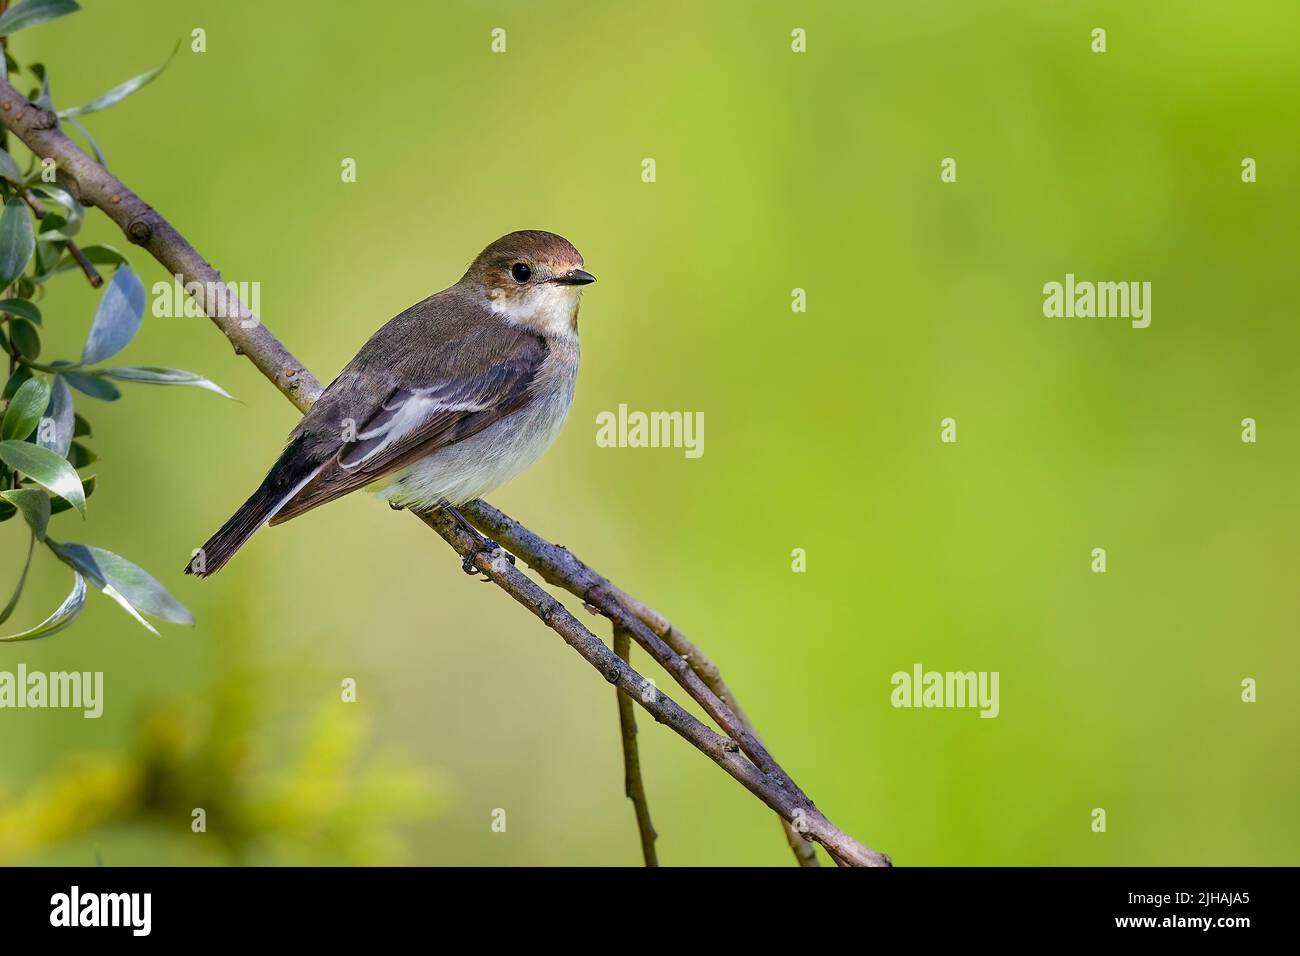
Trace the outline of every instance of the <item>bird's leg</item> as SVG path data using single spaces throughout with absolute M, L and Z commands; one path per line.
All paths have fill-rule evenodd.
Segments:
M 478 542 L 478 546 L 470 551 L 463 560 L 462 569 L 466 574 L 473 575 L 479 572 L 474 565 L 476 557 L 480 554 L 490 554 L 501 548 L 495 541 L 480 534 L 448 500 L 444 498 L 439 501 L 439 507 L 447 513 L 465 533 Z M 507 560 L 513 565 L 516 559 L 509 552 L 505 552 Z M 485 576 L 483 580 L 491 580 Z

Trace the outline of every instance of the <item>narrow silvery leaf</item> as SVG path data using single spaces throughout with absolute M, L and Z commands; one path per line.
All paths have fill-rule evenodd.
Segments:
M 103 549 L 74 543 L 61 544 L 49 540 L 48 545 L 62 560 L 87 577 L 93 583 L 120 604 L 173 623 L 194 624 L 193 615 L 182 605 L 155 579 L 144 570 L 123 557 Z
M 12 198 L 6 202 L 0 217 L 0 286 L 7 286 L 21 275 L 31 258 L 35 245 L 30 215 L 25 204 L 20 199 Z
M 117 270 L 102 297 L 82 355 L 82 363 L 88 365 L 104 360 L 121 351 L 131 340 L 137 332 L 143 317 L 145 302 L 145 292 L 141 281 L 127 265 Z
M 73 0 L 24 0 L 0 15 L 0 36 L 9 36 L 21 30 L 77 11 L 81 7 Z
M 99 111 L 111 107 L 150 82 L 163 72 L 181 46 L 179 42 L 166 61 L 154 68 L 125 81 L 91 101 L 82 105 L 58 111 L 59 119 L 66 119 Z
M 2 440 L 0 444 L 0 459 L 13 469 L 22 473 L 54 494 L 66 500 L 84 515 L 85 511 L 85 497 L 81 480 L 69 462 L 53 452 L 40 446 L 16 440 Z
M 108 164 L 105 156 L 100 147 L 90 134 L 80 122 L 74 118 L 70 118 L 66 121 L 74 128 L 85 138 L 93 153 L 97 162 L 106 169 L 108 169 Z
M 233 400 L 233 396 L 211 381 L 194 373 L 182 370 L 156 367 L 110 367 L 99 370 L 99 374 L 121 381 L 166 385 L 186 385 L 206 389 Z
M 50 392 L 50 399 L 40 426 L 37 431 L 37 443 L 66 458 L 75 433 L 75 410 L 73 397 L 65 379 L 61 376 L 56 375 L 51 383 Z
M 84 606 L 86 591 L 85 579 L 79 574 L 75 574 L 74 588 L 58 609 L 43 622 L 31 629 L 12 635 L 0 637 L 0 642 L 14 642 L 30 640 L 51 636 L 71 624 L 79 614 Z

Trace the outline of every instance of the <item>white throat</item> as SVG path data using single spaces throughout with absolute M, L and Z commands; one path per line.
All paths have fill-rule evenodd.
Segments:
M 513 324 L 525 326 L 549 336 L 561 337 L 574 334 L 576 317 L 581 295 L 581 286 L 542 283 L 531 289 L 523 299 L 508 300 L 494 290 L 488 293 L 488 305 L 491 310 Z

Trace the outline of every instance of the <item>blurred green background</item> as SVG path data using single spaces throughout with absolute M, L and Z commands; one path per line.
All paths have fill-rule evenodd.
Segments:
M 161 79 L 110 111 L 85 119 L 117 175 L 169 218 L 229 280 L 261 282 L 263 321 L 326 381 L 386 318 L 456 280 L 481 246 L 513 228 L 548 228 L 572 239 L 598 278 L 582 306 L 584 366 L 568 427 L 544 462 L 491 499 L 667 614 L 716 660 L 773 752 L 834 822 L 904 864 L 1294 864 L 1300 861 L 1297 616 L 1300 530 L 1295 291 L 1300 6 L 1290 2 L 1120 3 L 465 2 L 417 4 L 89 1 L 81 13 L 14 38 L 17 59 L 48 64 L 56 105 L 80 103 L 183 48 Z M 9 823 L 11 863 L 406 862 L 424 864 L 639 864 L 610 686 L 502 593 L 463 575 L 448 548 L 414 521 L 360 495 L 258 536 L 218 578 L 182 578 L 181 565 L 263 477 L 296 413 L 205 319 L 147 319 L 124 362 L 189 368 L 219 381 L 242 405 L 197 390 L 132 387 L 112 406 L 77 400 L 95 425 L 100 485 L 85 521 L 65 513 L 51 533 L 119 551 L 153 571 L 199 619 L 154 638 L 98 594 L 73 629 L 36 644 L 0 648 L 0 669 L 104 670 L 106 713 L 0 712 L 0 826 Z M 789 864 L 772 815 L 703 757 L 642 715 L 642 757 L 664 864 Z M 931 670 L 999 670 L 1002 714 L 891 708 L 889 675 L 918 661 Z M 1153 282 L 1153 324 L 1042 317 L 1042 286 L 1070 272 L 1085 279 Z M 705 453 L 596 447 L 595 415 L 618 407 L 705 412 Z M 98 297 L 72 274 L 50 285 L 44 356 L 76 356 Z M 92 793 L 160 758 L 184 779 L 170 800 L 126 800 L 127 812 L 96 815 Z M 43 553 L 11 630 L 39 621 L 68 591 L 68 571 Z M 194 836 L 187 807 L 208 799 L 257 835 L 231 851 L 216 821 Z M 19 520 L 0 527 L 0 582 L 15 578 L 27 535 Z M 127 244 L 94 212 L 86 240 Z M 165 274 L 138 248 L 130 253 L 147 286 Z M 337 703 L 342 678 L 358 680 L 358 704 Z M 1092 548 L 1108 549 L 1108 573 L 1089 572 Z M 939 443 L 942 418 L 957 419 L 959 442 Z M 1259 681 L 1258 703 L 1240 702 L 1242 678 Z M 940 183 L 942 158 L 957 158 L 958 182 Z M 1240 442 L 1245 416 L 1259 421 L 1258 444 Z M 1108 30 L 1108 53 L 1090 52 L 1092 28 Z M 1108 832 L 1090 832 L 1092 807 L 1107 809 Z M 193 27 L 207 30 L 207 53 L 188 50 Z M 807 30 L 807 54 L 790 52 L 792 28 Z M 507 53 L 490 52 L 492 28 L 507 29 Z M 1258 160 L 1259 182 L 1240 181 L 1245 156 Z M 340 182 L 343 158 L 357 160 L 358 182 Z M 807 289 L 807 313 L 791 313 L 793 288 Z M 791 573 L 794 547 L 807 549 L 807 573 Z M 640 181 L 644 157 L 657 160 L 657 182 Z M 507 810 L 507 832 L 491 831 L 493 809 Z

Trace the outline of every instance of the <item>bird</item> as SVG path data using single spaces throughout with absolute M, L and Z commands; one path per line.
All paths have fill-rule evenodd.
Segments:
M 572 242 L 552 232 L 525 229 L 506 234 L 483 249 L 457 283 L 413 305 L 383 325 L 329 385 L 289 435 L 283 451 L 255 492 L 192 557 L 184 572 L 201 578 L 217 573 L 262 526 L 280 524 L 359 489 L 368 489 L 394 508 L 420 512 L 444 509 L 490 553 L 498 545 L 478 535 L 458 507 L 498 488 L 533 465 L 554 442 L 561 430 L 573 400 L 580 355 L 577 322 L 583 288 L 596 281 Z M 474 550 L 462 565 L 471 575 Z

